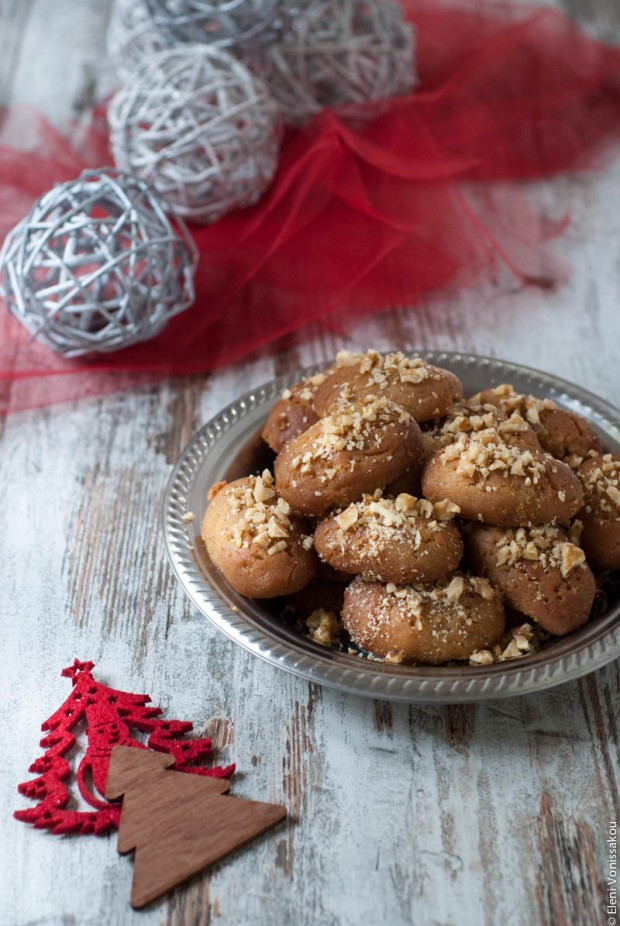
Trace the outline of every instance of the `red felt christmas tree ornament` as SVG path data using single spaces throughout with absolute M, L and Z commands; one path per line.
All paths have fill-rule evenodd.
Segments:
M 187 739 L 186 735 L 192 730 L 192 722 L 161 719 L 162 709 L 151 705 L 149 695 L 129 693 L 110 688 L 96 681 L 91 674 L 95 663 L 76 660 L 62 671 L 62 675 L 71 679 L 73 688 L 68 698 L 41 726 L 47 732 L 40 742 L 45 751 L 28 769 L 38 777 L 18 785 L 19 793 L 38 802 L 35 807 L 14 812 L 17 819 L 58 834 L 85 833 L 101 834 L 119 826 L 121 806 L 109 802 L 104 798 L 112 749 L 119 744 L 169 755 L 176 771 L 221 779 L 231 778 L 235 765 L 224 767 L 199 764 L 211 758 L 211 740 L 207 738 Z M 76 743 L 75 727 L 85 722 L 88 743 L 86 751 L 77 768 L 77 783 L 81 796 L 93 809 L 89 811 L 72 810 L 68 806 L 70 795 L 66 784 L 72 770 L 66 756 Z M 146 745 L 132 736 L 132 730 L 149 734 Z

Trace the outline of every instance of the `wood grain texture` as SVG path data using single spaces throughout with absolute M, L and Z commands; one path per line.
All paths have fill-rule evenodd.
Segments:
M 119 853 L 125 854 L 134 850 L 134 871 L 131 898 L 132 906 L 138 910 L 216 861 L 242 847 L 280 822 L 287 813 L 282 805 L 230 797 L 223 801 L 231 787 L 229 781 L 170 770 L 175 758 L 147 750 L 118 745 L 112 750 L 105 791 L 106 798 L 123 800 L 117 845 Z
M 546 215 L 572 214 L 569 231 L 552 247 L 574 269 L 568 284 L 555 291 L 518 287 L 509 278 L 405 312 L 386 312 L 341 336 L 313 331 L 275 356 L 267 352 L 217 373 L 11 418 L 0 424 L 0 537 L 2 541 L 2 593 L 0 600 L 2 807 L 5 835 L 0 852 L 1 921 L 13 926 L 176 926 L 216 924 L 223 926 L 357 926 L 361 922 L 424 926 L 517 926 L 603 923 L 608 821 L 618 813 L 620 672 L 616 663 L 583 680 L 535 696 L 478 705 L 413 707 L 375 703 L 316 687 L 256 660 L 217 633 L 185 600 L 166 565 L 159 524 L 160 499 L 174 459 L 193 431 L 239 393 L 281 372 L 333 356 L 341 346 L 475 351 L 547 369 L 620 404 L 617 352 L 620 338 L 620 163 L 599 176 L 571 177 L 528 188 L 531 201 Z M 214 735 L 220 762 L 237 762 L 232 794 L 285 803 L 290 814 L 280 829 L 139 915 L 128 908 L 131 868 L 116 854 L 113 838 L 56 839 L 9 819 L 20 801 L 15 789 L 36 753 L 40 721 L 67 693 L 59 670 L 76 656 L 95 660 L 100 679 L 121 689 L 146 691 L 172 715 L 195 719 L 197 733 Z M 60 120 L 112 87 L 115 79 L 101 57 L 108 0 L 55 0 L 0 0 L 0 89 L 5 101 L 30 101 Z M 599 35 L 619 39 L 618 5 L 612 0 L 564 0 L 564 7 Z M 27 688 L 26 669 L 35 669 L 36 690 Z

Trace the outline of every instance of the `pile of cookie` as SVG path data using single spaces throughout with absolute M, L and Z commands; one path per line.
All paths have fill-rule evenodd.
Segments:
M 548 400 L 517 394 L 509 384 L 488 389 L 466 400 L 458 377 L 419 358 L 370 350 L 363 354 L 340 352 L 331 368 L 286 390 L 269 415 L 261 436 L 276 455 L 273 470 L 211 487 L 201 533 L 212 562 L 240 594 L 255 599 L 276 599 L 277 609 L 291 614 L 313 640 L 395 664 L 438 664 L 463 659 L 476 666 L 527 655 L 551 637 L 571 633 L 589 620 L 597 591 L 597 577 L 620 567 L 620 455 L 607 454 L 590 422 Z

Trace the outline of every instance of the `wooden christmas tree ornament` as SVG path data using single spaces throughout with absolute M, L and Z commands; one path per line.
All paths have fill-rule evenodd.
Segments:
M 189 775 L 168 769 L 174 762 L 173 756 L 125 746 L 117 746 L 112 750 L 105 792 L 107 799 L 123 798 L 118 840 L 118 851 L 123 854 L 135 849 L 133 881 L 131 903 L 134 908 L 140 908 L 209 865 L 242 846 L 280 821 L 287 814 L 284 806 L 225 796 L 231 785 L 226 780 Z

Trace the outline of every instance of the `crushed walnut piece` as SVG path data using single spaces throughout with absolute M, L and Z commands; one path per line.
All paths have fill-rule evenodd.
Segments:
M 454 518 L 460 511 L 459 506 L 447 500 L 442 500 L 434 504 L 423 498 L 418 498 L 403 492 L 394 499 L 383 497 L 382 489 L 378 489 L 372 494 L 365 494 L 359 501 L 352 503 L 345 509 L 337 513 L 334 519 L 343 534 L 333 534 L 330 542 L 332 547 L 339 546 L 344 550 L 347 542 L 346 534 L 353 528 L 363 527 L 366 544 L 365 551 L 372 557 L 379 555 L 393 543 L 399 541 L 406 541 L 415 551 L 420 548 L 424 540 L 423 533 L 442 531 L 444 523 Z
M 439 642 L 453 638 L 455 634 L 466 636 L 468 629 L 475 620 L 476 597 L 488 600 L 496 595 L 495 590 L 487 580 L 456 572 L 435 585 L 426 584 L 399 586 L 392 582 L 384 584 L 385 593 L 366 618 L 367 631 L 372 634 L 379 634 L 396 618 L 407 621 L 413 630 L 425 634 Z
M 490 648 L 475 651 L 470 655 L 469 662 L 470 666 L 485 666 L 500 662 L 521 658 L 538 651 L 549 636 L 540 628 L 527 622 L 519 626 L 510 629 L 497 644 Z
M 379 431 L 388 425 L 409 423 L 411 416 L 401 407 L 383 397 L 369 395 L 353 404 L 349 403 L 345 394 L 334 408 L 332 412 L 318 421 L 314 427 L 316 433 L 305 452 L 292 458 L 291 467 L 303 474 L 312 472 L 315 461 L 329 461 L 340 451 L 359 452 L 368 451 L 380 441 Z M 328 468 L 323 472 L 327 480 L 336 474 L 337 468 Z
M 457 460 L 456 473 L 464 478 L 486 481 L 494 472 L 505 478 L 514 476 L 523 478 L 525 485 L 537 484 L 546 470 L 544 463 L 528 449 L 505 442 L 494 427 L 469 434 L 461 434 L 458 440 L 441 450 L 441 457 L 443 464 Z
M 597 463 L 588 471 L 579 473 L 586 491 L 585 506 L 586 512 L 591 513 L 594 499 L 599 510 L 604 513 L 605 518 L 612 520 L 620 520 L 620 459 L 614 459 L 612 454 L 608 453 L 596 457 Z
M 269 470 L 264 470 L 261 475 L 249 477 L 247 484 L 233 487 L 228 493 L 227 498 L 228 505 L 235 511 L 242 512 L 243 516 L 233 526 L 233 537 L 238 548 L 247 548 L 254 544 L 266 550 L 269 555 L 274 555 L 287 549 L 292 523 L 290 519 L 291 508 L 285 500 L 276 496 L 273 477 Z
M 541 399 L 531 395 L 518 394 L 510 384 L 502 384 L 492 390 L 493 394 L 497 396 L 499 406 L 507 415 L 511 416 L 516 412 L 531 426 L 535 428 L 540 425 L 540 412 L 545 409 L 553 409 L 558 407 L 550 398 Z
M 361 374 L 368 374 L 367 385 L 386 389 L 389 383 L 397 379 L 402 383 L 418 384 L 430 379 L 437 379 L 442 374 L 420 357 L 409 357 L 401 352 L 396 352 L 383 355 L 374 350 L 368 350 L 364 355 L 347 351 L 341 351 L 336 358 L 336 367 L 350 367 L 357 366 Z
M 446 589 L 446 597 L 451 601 L 458 602 L 460 599 L 464 589 L 464 577 L 461 575 L 454 575 Z
M 453 632 L 456 625 L 453 621 L 453 617 L 471 621 L 468 610 L 472 603 L 471 599 L 476 596 L 489 600 L 495 596 L 495 590 L 487 580 L 460 573 L 456 573 L 433 586 L 425 585 L 415 585 L 399 586 L 393 583 L 387 583 L 385 587 L 387 595 L 382 606 L 368 618 L 376 631 L 389 616 L 391 606 L 390 599 L 394 599 L 397 604 L 399 615 L 410 622 L 414 629 L 421 631 L 424 627 L 426 609 L 430 606 L 441 606 L 451 617 L 443 631 L 447 633 L 451 627 Z
M 384 662 L 390 665 L 398 665 L 402 664 L 404 657 L 404 652 L 401 650 L 391 650 L 384 656 Z
M 297 398 L 310 403 L 313 399 L 317 388 L 326 379 L 326 373 L 318 373 L 308 379 L 301 381 L 286 389 L 281 393 L 281 398 L 285 400 L 289 400 Z
M 319 608 L 312 612 L 305 622 L 309 632 L 310 638 L 315 642 L 324 646 L 332 646 L 337 640 L 341 625 L 334 612 Z
M 578 547 L 568 542 L 561 545 L 561 563 L 560 570 L 563 578 L 567 578 L 574 568 L 585 565 L 586 559 L 584 552 Z
M 547 525 L 538 527 L 511 529 L 505 531 L 496 543 L 497 553 L 497 564 L 511 566 L 515 565 L 522 561 L 538 562 L 545 570 L 560 569 L 562 578 L 567 578 L 574 568 L 586 565 L 585 554 L 572 540 L 568 539 L 566 533 L 556 526 Z M 576 538 L 576 531 L 572 536 Z
M 481 432 L 495 431 L 501 441 L 508 444 L 525 441 L 527 431 L 530 436 L 527 442 L 536 444 L 536 439 L 530 427 L 517 410 L 509 416 L 494 404 L 488 403 L 480 403 L 470 400 L 456 403 L 449 409 L 442 420 L 424 428 L 423 433 L 427 452 L 433 452 L 460 441 L 465 437 Z

